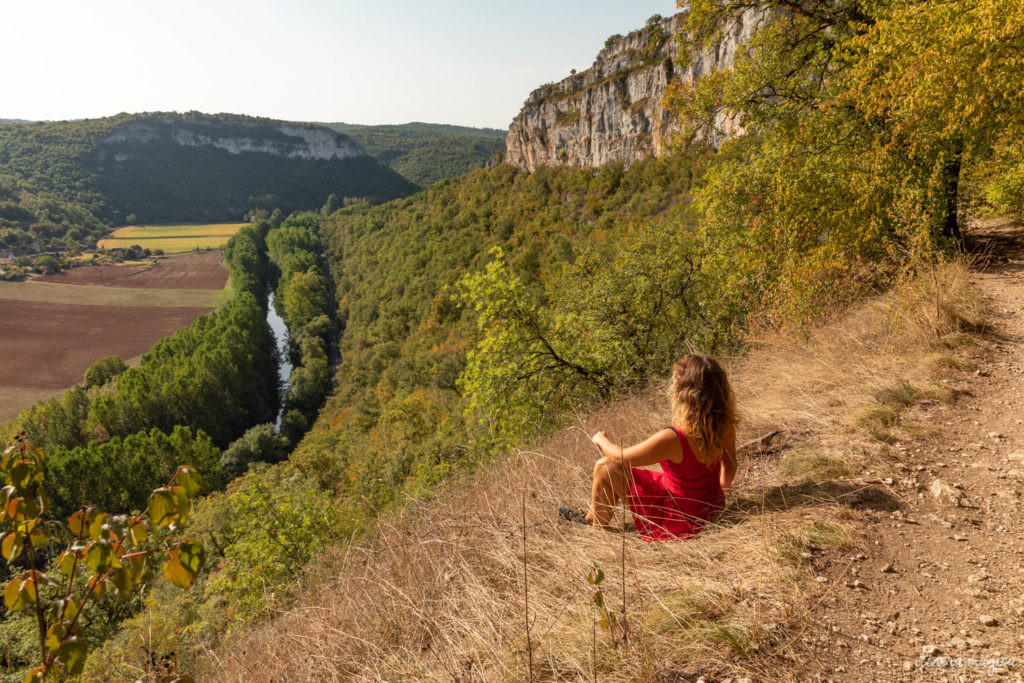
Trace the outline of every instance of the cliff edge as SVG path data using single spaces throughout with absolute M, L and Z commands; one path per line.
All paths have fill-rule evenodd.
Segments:
M 579 167 L 595 167 L 616 159 L 627 163 L 666 152 L 679 125 L 666 110 L 662 103 L 668 84 L 674 81 L 691 82 L 702 74 L 729 67 L 738 45 L 744 43 L 763 20 L 764 14 L 758 11 L 746 11 L 736 17 L 732 26 L 723 39 L 706 50 L 692 55 L 688 65 L 680 70 L 676 63 L 679 52 L 678 39 L 686 16 L 685 12 L 654 22 L 623 37 L 609 39 L 592 66 L 557 83 L 545 85 L 533 91 L 510 127 L 506 142 L 506 162 L 531 173 L 540 165 L 563 165 Z

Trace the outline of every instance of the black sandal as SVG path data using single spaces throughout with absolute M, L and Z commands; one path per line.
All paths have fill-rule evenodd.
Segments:
M 585 511 L 579 508 L 571 508 L 563 506 L 558 508 L 558 513 L 560 517 L 566 521 L 583 525 L 589 525 Z

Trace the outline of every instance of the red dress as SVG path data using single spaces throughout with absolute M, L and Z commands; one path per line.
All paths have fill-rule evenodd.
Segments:
M 631 469 L 627 497 L 627 503 L 634 517 L 636 528 L 645 540 L 665 540 L 689 538 L 696 535 L 724 506 L 724 495 L 720 482 L 721 458 L 709 466 L 698 461 L 681 430 L 671 426 L 679 439 L 683 452 L 683 460 L 678 463 L 668 460 L 660 462 L 661 472 L 641 469 Z

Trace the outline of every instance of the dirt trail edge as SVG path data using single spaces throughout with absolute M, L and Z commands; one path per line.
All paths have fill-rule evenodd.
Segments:
M 891 446 L 898 475 L 876 483 L 899 503 L 890 509 L 858 505 L 863 521 L 863 543 L 817 577 L 825 593 L 813 615 L 814 626 L 802 636 L 797 659 L 800 679 L 826 681 L 1021 680 L 1024 675 L 1024 329 L 1024 228 L 1005 221 L 988 221 L 974 230 L 972 250 L 989 254 L 971 278 L 982 296 L 992 329 L 969 354 L 975 366 L 958 385 L 959 397 L 951 405 L 937 402 L 916 405 L 903 418 L 904 433 L 913 434 Z

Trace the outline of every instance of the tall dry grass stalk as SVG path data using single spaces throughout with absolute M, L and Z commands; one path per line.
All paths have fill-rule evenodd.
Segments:
M 363 541 L 329 551 L 311 570 L 309 592 L 266 624 L 231 634 L 219 651 L 206 659 L 202 677 L 229 680 L 526 680 L 649 680 L 705 673 L 718 676 L 746 673 L 759 678 L 787 679 L 779 663 L 801 631 L 820 588 L 801 564 L 807 549 L 843 548 L 853 538 L 848 523 L 857 514 L 838 503 L 828 486 L 779 489 L 780 477 L 771 460 L 753 468 L 746 458 L 728 508 L 721 520 L 692 541 L 645 543 L 635 534 L 609 532 L 558 521 L 557 506 L 587 502 L 595 453 L 588 434 L 603 428 L 621 442 L 636 442 L 668 424 L 668 404 L 659 387 L 642 395 L 620 400 L 591 414 L 534 448 L 520 450 L 478 475 L 452 482 L 428 501 L 414 502 L 386 519 Z M 937 292 L 907 288 L 858 309 L 800 342 L 763 339 L 749 355 L 730 364 L 743 418 L 741 441 L 769 429 L 822 433 L 843 429 L 843 416 L 894 377 L 911 376 L 938 323 L 945 334 L 954 332 L 966 311 L 976 311 L 961 266 L 944 266 Z M 602 588 L 607 605 L 625 605 L 625 590 L 630 590 L 628 642 L 594 626 L 593 588 L 585 578 L 595 562 L 608 574 Z M 952 297 L 950 321 L 935 321 L 918 312 L 923 295 Z

